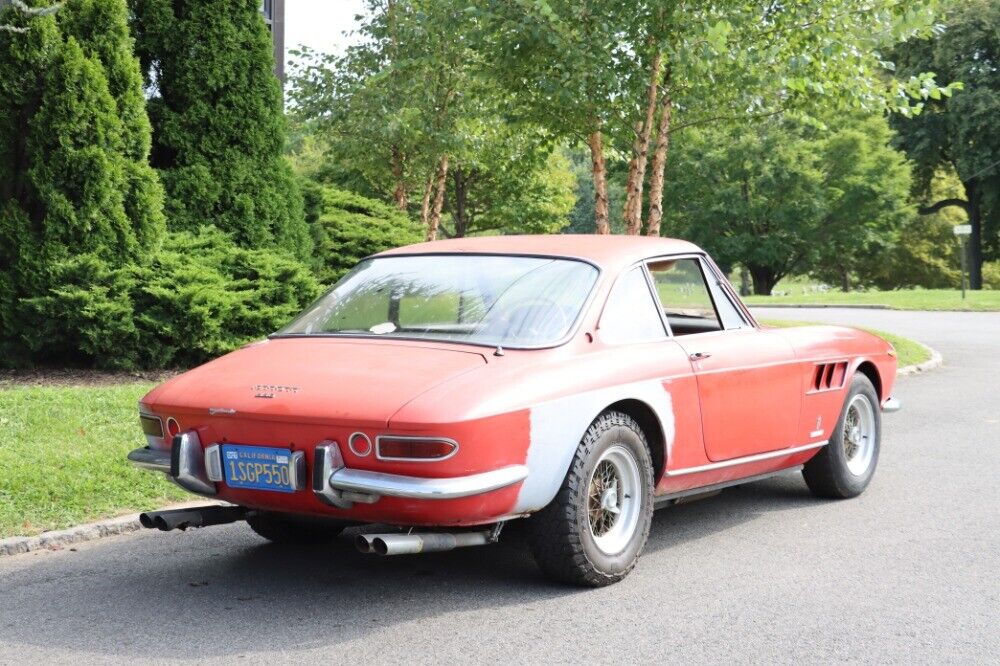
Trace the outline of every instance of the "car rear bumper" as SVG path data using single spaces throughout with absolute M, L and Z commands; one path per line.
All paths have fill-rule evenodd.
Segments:
M 882 404 L 882 411 L 885 413 L 890 413 L 899 411 L 902 407 L 902 404 L 900 400 L 894 397 L 890 397 Z
M 385 497 L 425 500 L 448 500 L 482 495 L 511 486 L 528 478 L 528 468 L 524 465 L 510 465 L 479 473 L 456 477 L 418 477 L 347 468 L 336 443 L 317 446 L 313 458 L 312 491 L 324 503 L 342 509 L 350 509 L 354 503 L 373 504 Z M 195 432 L 189 432 L 176 436 L 169 451 L 145 447 L 131 451 L 126 458 L 137 468 L 164 473 L 179 485 L 192 492 L 204 495 L 215 495 L 218 490 L 216 483 L 222 483 L 221 466 L 217 460 L 218 446 L 202 447 Z M 292 477 L 308 478 L 301 470 Z M 306 489 L 303 482 L 298 488 Z

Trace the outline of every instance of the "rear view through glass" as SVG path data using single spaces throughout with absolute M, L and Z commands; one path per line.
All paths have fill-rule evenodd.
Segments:
M 594 266 L 575 260 L 540 257 L 493 255 L 402 255 L 372 258 L 363 262 L 276 336 L 340 335 L 417 338 L 511 347 L 541 347 L 555 344 L 569 334 L 599 274 Z

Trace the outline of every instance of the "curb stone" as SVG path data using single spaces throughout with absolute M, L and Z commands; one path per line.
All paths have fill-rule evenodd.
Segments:
M 33 536 L 0 539 L 0 558 L 41 550 L 61 550 L 72 545 L 111 536 L 129 533 L 140 529 L 139 513 L 135 513 L 59 530 L 49 531 Z M 217 501 L 194 501 L 166 506 L 161 509 L 178 509 L 211 504 L 224 504 Z
M 72 545 L 111 536 L 129 533 L 140 529 L 139 514 L 137 513 L 59 530 L 45 532 L 35 536 L 0 539 L 0 558 L 41 550 L 60 550 Z M 898 369 L 897 376 L 905 376 L 929 371 L 942 365 L 943 357 L 939 352 L 922 343 L 916 342 L 930 354 L 930 359 L 919 364 L 911 365 Z M 224 504 L 220 502 L 211 502 L 195 501 L 185 503 L 170 505 L 163 509 L 173 509 L 204 505 L 205 503 Z
M 897 370 L 897 377 L 920 373 L 936 368 L 942 365 L 943 361 L 942 355 L 936 350 L 924 344 L 917 341 L 913 341 L 925 349 L 930 355 L 930 359 L 919 364 L 906 366 Z

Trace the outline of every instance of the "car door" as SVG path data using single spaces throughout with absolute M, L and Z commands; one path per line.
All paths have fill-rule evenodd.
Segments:
M 800 410 L 800 383 L 796 374 L 794 350 L 781 336 L 755 328 L 732 301 L 718 276 L 699 255 L 649 261 L 647 265 L 662 311 L 675 339 L 688 354 L 697 383 L 701 409 L 704 446 L 709 460 L 722 461 L 792 447 Z

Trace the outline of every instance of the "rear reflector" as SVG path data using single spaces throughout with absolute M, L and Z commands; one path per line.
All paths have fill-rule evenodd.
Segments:
M 167 424 L 166 426 L 168 435 L 172 438 L 178 435 L 180 431 L 180 427 L 177 421 L 173 417 L 167 418 Z
M 458 450 L 458 444 L 454 440 L 433 438 L 380 436 L 376 440 L 376 454 L 379 459 L 388 460 L 433 461 L 449 458 Z
M 140 415 L 140 422 L 144 434 L 149 436 L 161 438 L 163 437 L 163 430 L 162 423 L 159 417 L 152 416 L 142 414 L 144 415 Z

